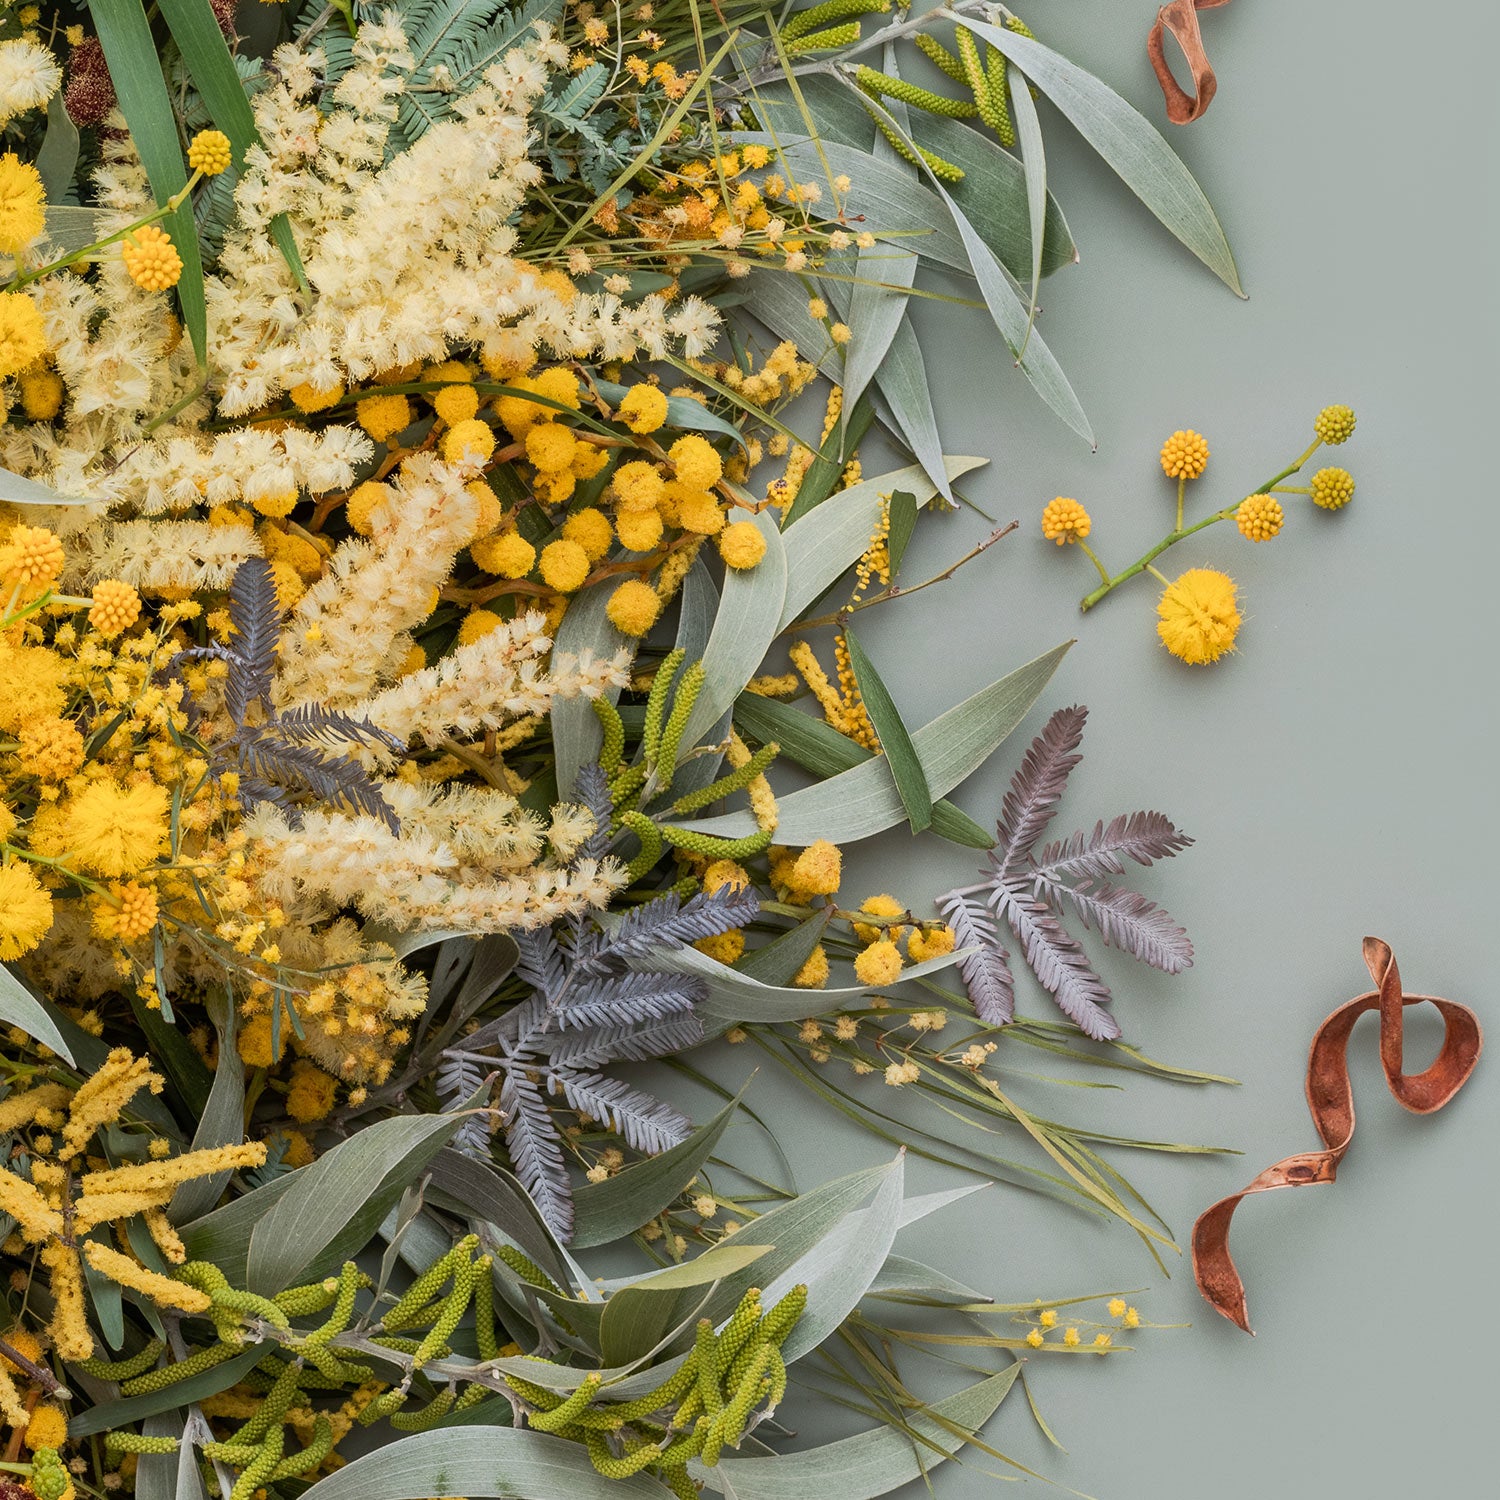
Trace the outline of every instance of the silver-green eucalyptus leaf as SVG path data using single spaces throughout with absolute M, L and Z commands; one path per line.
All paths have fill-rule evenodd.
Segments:
M 602 743 L 602 731 L 589 700 L 581 694 L 571 698 L 559 698 L 553 701 L 549 714 L 559 797 L 571 797 L 579 771 L 597 759 Z M 610 623 L 605 610 L 617 584 L 607 579 L 573 596 L 559 625 L 554 644 L 555 653 L 579 656 L 590 651 L 596 658 L 609 657 L 633 644 Z M 620 696 L 616 689 L 606 693 L 612 703 Z
M 74 1056 L 53 1019 L 20 979 L 8 966 L 0 965 L 0 1021 L 20 1029 L 58 1054 L 71 1065 L 75 1062 Z

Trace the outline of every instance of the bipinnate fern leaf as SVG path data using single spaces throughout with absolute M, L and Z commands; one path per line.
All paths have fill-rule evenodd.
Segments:
M 1176 973 L 1192 964 L 1192 946 L 1184 930 L 1155 902 L 1108 879 L 1126 873 L 1127 862 L 1145 866 L 1174 855 L 1193 842 L 1159 812 L 1137 812 L 1096 823 L 1091 834 L 1078 832 L 1033 851 L 1057 811 L 1072 770 L 1077 766 L 1087 710 L 1076 706 L 1056 712 L 1030 746 L 1005 795 L 995 844 L 978 884 L 951 892 L 938 903 L 960 947 L 976 950 L 959 961 L 960 973 L 979 1018 L 997 1026 L 1013 1018 L 1014 994 L 1009 952 L 1000 937 L 999 919 L 1009 924 L 1033 973 L 1064 1013 L 1090 1037 L 1103 1040 L 1120 1036 L 1120 1025 L 1110 1011 L 1111 994 L 1078 940 L 1063 923 L 1064 911 L 1070 907 L 1086 929 L 1096 929 L 1103 941 L 1166 973 Z
M 270 691 L 280 630 L 280 614 L 272 569 L 263 557 L 246 558 L 237 568 L 229 589 L 228 612 L 234 635 L 227 652 L 229 669 L 224 688 L 227 708 L 236 725 L 243 724 L 252 703 L 259 701 L 266 709 L 270 709 Z

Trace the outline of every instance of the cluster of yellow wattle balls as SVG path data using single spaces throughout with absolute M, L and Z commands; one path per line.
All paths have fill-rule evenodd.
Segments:
M 1211 568 L 1193 568 L 1170 580 L 1151 566 L 1155 558 L 1186 537 L 1218 521 L 1233 518 L 1240 534 L 1253 544 L 1272 540 L 1283 532 L 1287 514 L 1277 494 L 1302 494 L 1321 510 L 1332 512 L 1347 506 L 1355 490 L 1354 478 L 1342 467 L 1324 467 L 1312 475 L 1306 487 L 1280 483 L 1300 471 L 1320 445 L 1338 446 L 1354 435 L 1356 415 L 1347 405 L 1331 405 L 1320 411 L 1314 423 L 1315 440 L 1297 460 L 1268 483 L 1238 502 L 1188 526 L 1183 523 L 1183 500 L 1187 484 L 1205 474 L 1211 453 L 1205 437 L 1189 428 L 1175 431 L 1165 440 L 1158 455 L 1163 474 L 1177 482 L 1177 522 L 1171 533 L 1132 566 L 1113 576 L 1087 543 L 1094 527 L 1088 511 L 1076 499 L 1059 496 L 1045 506 L 1040 519 L 1043 537 L 1057 545 L 1076 544 L 1097 568 L 1102 584 L 1081 602 L 1086 611 L 1124 581 L 1141 573 L 1150 573 L 1163 585 L 1157 606 L 1159 640 L 1170 654 L 1191 666 L 1209 664 L 1233 651 L 1242 620 L 1234 581 L 1225 573 Z

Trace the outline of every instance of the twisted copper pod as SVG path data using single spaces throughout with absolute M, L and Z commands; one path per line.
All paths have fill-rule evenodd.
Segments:
M 1379 938 L 1365 937 L 1362 954 L 1377 988 L 1342 1005 L 1319 1027 L 1310 1050 L 1306 1088 L 1309 1110 L 1326 1149 L 1290 1156 L 1262 1172 L 1244 1189 L 1212 1205 L 1195 1222 L 1192 1237 L 1193 1267 L 1199 1290 L 1212 1307 L 1249 1333 L 1245 1288 L 1227 1246 L 1233 1211 L 1247 1195 L 1273 1189 L 1334 1182 L 1338 1165 L 1352 1142 L 1355 1116 L 1346 1052 L 1355 1023 L 1366 1011 L 1379 1010 L 1381 1059 L 1389 1090 L 1399 1104 L 1413 1113 L 1428 1114 L 1442 1108 L 1455 1096 L 1475 1068 L 1483 1045 L 1478 1016 L 1466 1006 L 1434 996 L 1403 993 L 1399 971 L 1390 947 Z M 1423 1073 L 1408 1075 L 1402 1071 L 1404 1007 L 1426 1002 L 1437 1008 L 1445 1023 L 1444 1041 L 1434 1062 Z
M 1175 124 L 1187 124 L 1199 118 L 1209 106 L 1216 92 L 1217 82 L 1202 41 L 1197 11 L 1227 5 L 1230 0 L 1172 0 L 1161 8 L 1148 38 L 1148 56 L 1165 97 L 1168 119 Z M 1178 84 L 1167 63 L 1164 51 L 1164 32 L 1170 32 L 1182 50 L 1192 77 L 1195 92 L 1190 94 Z

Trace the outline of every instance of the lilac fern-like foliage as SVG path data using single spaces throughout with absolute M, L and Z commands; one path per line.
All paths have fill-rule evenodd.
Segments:
M 552 1230 L 565 1242 L 573 1230 L 572 1188 L 553 1109 L 559 1102 L 610 1127 L 638 1152 L 654 1154 L 681 1142 L 692 1123 L 674 1107 L 601 1071 L 614 1062 L 648 1060 L 684 1050 L 703 1038 L 695 1007 L 708 993 L 703 980 L 659 968 L 662 957 L 688 943 L 740 927 L 759 914 L 755 893 L 724 888 L 683 901 L 670 892 L 609 923 L 574 918 L 527 933 L 511 934 L 520 952 L 516 970 L 532 993 L 445 1050 L 437 1084 L 447 1109 L 459 1109 L 488 1083 L 497 1083 L 498 1117 L 513 1168 Z M 482 1116 L 470 1115 L 453 1144 L 471 1154 L 488 1155 L 491 1143 Z
M 1074 707 L 1057 711 L 1030 746 L 1006 793 L 997 827 L 997 841 L 978 884 L 951 892 L 938 903 L 961 948 L 974 950 L 959 961 L 960 972 L 977 1014 L 990 1025 L 1002 1025 L 1014 1016 L 1014 984 L 1010 950 L 1001 937 L 1001 919 L 1010 927 L 1030 968 L 1061 1009 L 1089 1036 L 1102 1040 L 1118 1037 L 1121 1028 L 1109 1008 L 1112 996 L 1063 918 L 1070 908 L 1085 928 L 1097 929 L 1102 940 L 1169 974 L 1190 966 L 1193 950 L 1186 933 L 1162 907 L 1110 879 L 1125 874 L 1129 863 L 1146 866 L 1175 854 L 1193 842 L 1159 812 L 1139 812 L 1096 823 L 1091 834 L 1080 832 L 1037 848 L 1061 801 L 1071 772 L 1078 765 L 1087 709 Z

